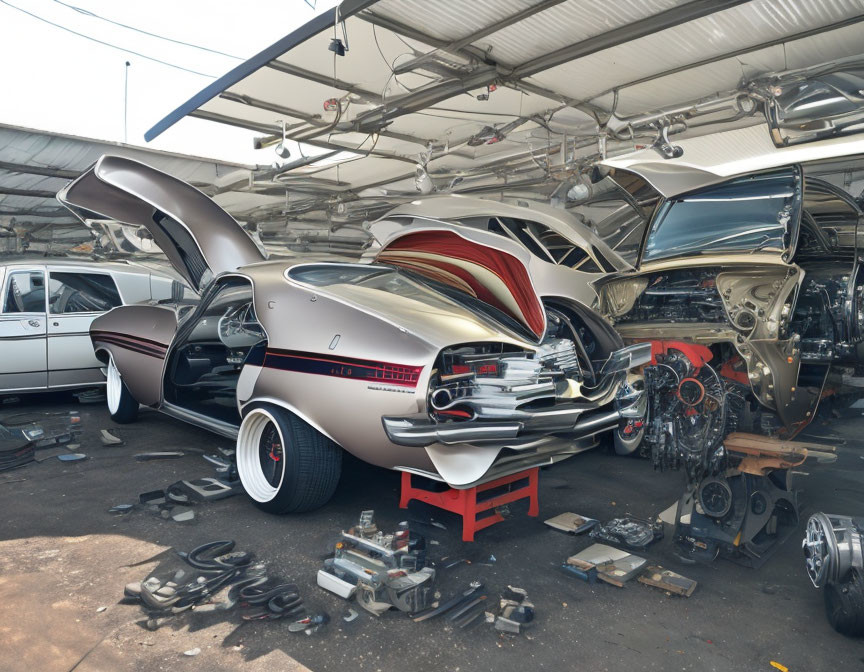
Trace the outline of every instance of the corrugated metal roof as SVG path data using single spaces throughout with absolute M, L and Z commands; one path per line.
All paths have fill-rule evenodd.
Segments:
M 812 2 L 791 2 L 787 0 L 753 0 L 748 3 L 588 56 L 536 75 L 533 80 L 580 100 L 590 100 L 602 93 L 642 78 L 745 48 L 756 48 L 768 42 L 836 23 L 864 13 L 864 0 L 820 0 Z M 851 33 L 857 33 L 858 41 L 840 43 L 822 60 L 807 60 L 799 66 L 790 62 L 782 45 L 770 50 L 770 54 L 761 50 L 730 59 L 721 78 L 718 69 L 702 69 L 679 78 L 672 77 L 651 83 L 651 95 L 644 91 L 638 99 L 630 100 L 631 90 L 623 88 L 620 99 L 621 113 L 629 114 L 656 109 L 673 102 L 691 100 L 711 92 L 734 88 L 743 80 L 765 72 L 795 68 L 864 52 L 864 29 L 860 25 L 851 29 Z M 691 92 L 685 87 L 676 89 L 677 79 L 689 84 L 700 83 L 699 90 Z M 836 36 L 821 35 L 822 40 L 833 42 Z
M 55 193 L 66 184 L 71 177 L 84 170 L 105 153 L 112 153 L 143 161 L 191 183 L 210 188 L 221 178 L 240 169 L 248 174 L 252 167 L 210 161 L 112 143 L 0 125 L 0 188 Z M 39 221 L 43 219 L 31 213 L 42 210 L 57 211 L 60 206 L 52 196 L 41 198 L 23 195 L 0 194 L 0 210 L 10 217 L 15 210 L 26 214 L 19 215 L 19 221 Z M 54 177 L 15 170 L 2 164 L 13 164 L 68 173 L 68 177 Z M 71 215 L 66 219 L 73 221 Z
M 289 138 L 334 150 L 345 149 L 351 162 L 310 173 L 307 167 L 288 170 L 273 184 L 288 185 L 287 211 L 307 212 L 316 206 L 331 215 L 356 207 L 361 216 L 418 192 L 412 173 L 419 164 L 438 192 L 528 189 L 547 197 L 600 158 L 650 143 L 656 130 L 621 117 L 688 108 L 702 99 L 713 99 L 766 74 L 864 54 L 864 0 L 617 0 L 500 0 L 492 3 L 461 0 L 345 0 L 339 9 L 349 50 L 341 58 L 328 49 L 334 37 L 344 38 L 335 12 L 320 16 L 201 93 L 153 128 L 155 134 L 186 114 L 254 128 L 271 140 L 281 134 L 279 120 L 287 122 Z M 679 112 L 673 130 L 685 138 L 759 124 L 765 117 L 738 115 L 733 98 L 727 108 L 689 124 Z
M 251 179 L 253 166 L 220 162 L 107 142 L 16 127 L 0 125 L 0 253 L 18 252 L 22 239 L 34 248 L 39 240 L 51 242 L 50 249 L 55 253 L 63 250 L 65 241 L 74 244 L 92 237 L 92 233 L 55 200 L 54 194 L 104 154 L 108 153 L 138 160 L 193 184 L 212 196 L 224 208 L 242 222 L 264 223 L 277 221 L 283 229 L 285 224 L 281 213 L 285 200 L 282 194 L 267 193 L 266 185 L 256 188 Z M 11 228 L 16 237 L 3 236 Z

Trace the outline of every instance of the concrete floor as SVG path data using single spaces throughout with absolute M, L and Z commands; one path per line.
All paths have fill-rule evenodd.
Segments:
M 127 445 L 107 448 L 98 440 L 98 429 L 113 427 L 102 405 L 80 405 L 66 397 L 26 397 L 18 407 L 0 407 L 0 413 L 22 410 L 81 410 L 84 427 L 80 448 L 90 459 L 68 465 L 53 459 L 0 475 L 0 635 L 3 670 L 88 670 L 255 670 L 394 670 L 527 670 L 773 670 L 769 661 L 777 661 L 793 672 L 864 668 L 864 645 L 835 633 L 825 620 L 821 594 L 808 583 L 801 558 L 799 532 L 792 536 L 763 568 L 754 571 L 718 559 L 713 566 L 686 566 L 673 558 L 668 538 L 653 547 L 647 558 L 699 581 L 691 599 L 674 597 L 633 582 L 622 590 L 603 584 L 590 586 L 560 573 L 558 566 L 569 555 L 591 544 L 589 539 L 566 536 L 521 515 L 480 533 L 475 544 L 461 544 L 456 518 L 433 512 L 449 529 L 415 528 L 441 544 L 431 548 L 431 557 L 472 560 L 439 573 L 441 592 L 448 596 L 475 578 L 485 582 L 493 601 L 509 583 L 527 589 L 538 610 L 534 627 L 522 637 L 501 636 L 483 623 L 465 631 L 452 631 L 442 619 L 415 624 L 395 611 L 377 619 L 363 612 L 353 624 L 341 622 L 346 603 L 315 587 L 315 574 L 340 529 L 352 525 L 361 509 L 374 508 L 380 528 L 390 530 L 407 514 L 398 509 L 398 475 L 348 460 L 338 496 L 326 507 L 309 515 L 274 517 L 258 511 L 244 495 L 196 507 L 196 522 L 182 525 L 140 510 L 120 518 L 106 513 L 113 504 L 134 502 L 140 492 L 164 487 L 179 479 L 212 475 L 212 468 L 196 452 L 174 461 L 138 463 L 132 455 L 146 450 L 189 449 L 209 452 L 226 441 L 151 411 L 143 411 L 137 424 L 116 428 Z M 236 613 L 186 613 L 155 633 L 144 629 L 139 607 L 118 604 L 125 583 L 183 566 L 169 549 L 188 550 L 201 543 L 219 538 L 235 538 L 239 549 L 252 550 L 279 576 L 297 581 L 307 603 L 327 609 L 334 622 L 312 637 L 288 633 L 286 622 L 243 623 Z M 541 473 L 541 519 L 569 510 L 604 520 L 625 513 L 654 515 L 676 500 L 684 479 L 680 473 L 655 473 L 648 462 L 595 451 L 571 459 Z M 813 429 L 839 432 L 846 440 L 836 464 L 803 466 L 810 476 L 802 479 L 802 519 L 815 511 L 864 514 L 864 419 L 857 414 Z M 407 515 L 428 519 L 428 509 L 412 509 Z M 182 652 L 198 647 L 202 653 L 188 658 Z M 498 561 L 484 567 L 491 553 Z

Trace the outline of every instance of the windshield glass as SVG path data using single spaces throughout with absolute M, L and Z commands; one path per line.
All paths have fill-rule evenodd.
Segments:
M 793 232 L 800 219 L 801 197 L 801 180 L 799 168 L 793 166 L 766 173 L 739 178 L 683 196 L 670 199 L 663 204 L 653 224 L 647 239 L 642 262 L 674 257 L 713 253 L 784 252 L 789 246 Z

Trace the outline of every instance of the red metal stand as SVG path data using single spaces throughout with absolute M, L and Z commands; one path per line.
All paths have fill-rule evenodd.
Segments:
M 407 508 L 409 502 L 416 499 L 431 505 L 460 515 L 463 520 L 462 541 L 473 541 L 476 532 L 504 520 L 494 509 L 500 506 L 526 498 L 530 499 L 528 515 L 534 517 L 539 516 L 538 482 L 539 476 L 539 467 L 527 470 L 467 489 L 451 489 L 441 492 L 435 492 L 412 486 L 412 473 L 402 472 L 401 487 L 400 508 Z M 488 492 L 503 487 L 507 490 L 501 494 L 494 494 Z M 514 488 L 514 484 L 527 478 L 527 484 Z M 478 519 L 478 514 L 493 510 L 492 514 Z M 483 493 L 490 493 L 486 498 Z

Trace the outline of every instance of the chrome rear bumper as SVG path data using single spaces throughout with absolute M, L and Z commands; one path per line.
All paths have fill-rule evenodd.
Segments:
M 436 422 L 425 414 L 382 418 L 384 429 L 391 443 L 404 446 L 423 447 L 436 443 L 446 445 L 469 444 L 499 444 L 512 447 L 535 440 L 542 435 L 563 434 L 572 439 L 584 438 L 614 428 L 622 419 L 645 416 L 646 402 L 643 394 L 626 386 L 622 386 L 615 401 L 615 410 L 598 410 L 583 403 L 561 402 L 551 407 L 534 410 L 515 409 L 499 420 L 471 420 L 455 422 Z M 601 370 L 602 375 L 615 374 L 650 361 L 651 351 L 650 343 L 640 343 L 617 351 L 610 356 Z

